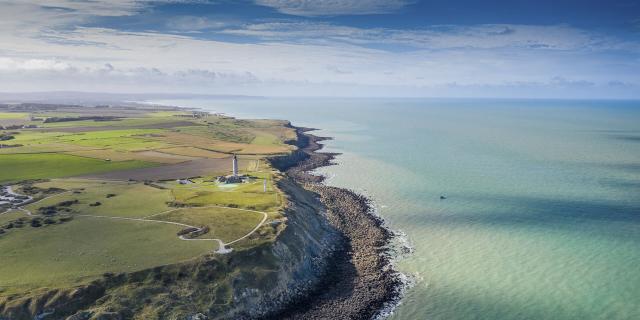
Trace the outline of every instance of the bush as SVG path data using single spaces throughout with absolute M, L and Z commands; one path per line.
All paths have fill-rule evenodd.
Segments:
M 61 202 L 57 204 L 59 206 L 68 207 L 72 205 L 77 204 L 79 201 L 76 199 L 72 200 L 70 200 Z
M 178 236 L 182 236 L 193 232 L 199 229 L 195 228 L 189 227 L 184 229 L 183 229 L 178 232 L 177 234 Z

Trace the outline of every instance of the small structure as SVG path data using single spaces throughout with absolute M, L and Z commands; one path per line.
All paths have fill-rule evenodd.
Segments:
M 239 174 L 238 163 L 238 159 L 236 155 L 234 154 L 232 158 L 232 174 L 227 176 L 220 176 L 217 178 L 217 182 L 230 184 L 235 183 L 242 183 L 248 181 L 249 177 L 245 175 L 241 175 Z
M 236 154 L 234 154 L 232 160 L 232 175 L 235 177 L 239 176 L 238 175 L 238 160 Z
M 191 180 L 187 179 L 178 179 L 177 182 L 182 185 L 190 184 L 193 183 Z

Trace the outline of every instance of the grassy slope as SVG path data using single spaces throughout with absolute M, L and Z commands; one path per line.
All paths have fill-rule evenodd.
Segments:
M 6 212 L 2 214 L 0 214 L 0 225 L 2 225 L 13 220 L 23 217 L 27 216 L 24 212 L 17 210 L 12 210 Z M 0 209 L 0 212 L 4 211 L 4 209 Z
M 153 217 L 153 219 L 183 223 L 196 226 L 209 226 L 210 232 L 199 238 L 219 238 L 226 242 L 230 242 L 243 236 L 252 230 L 261 220 L 263 216 L 258 213 L 222 208 L 190 208 L 170 212 Z
M 75 193 L 69 193 L 61 194 L 33 204 L 28 205 L 26 208 L 37 214 L 37 208 L 58 204 L 63 201 L 74 200 L 79 200 L 79 203 L 72 206 L 73 212 L 82 214 L 112 216 L 140 218 L 171 209 L 166 203 L 172 200 L 170 190 L 162 190 L 139 183 L 132 184 L 120 183 L 104 183 L 81 180 L 71 181 L 58 180 L 51 182 L 36 184 L 36 186 L 43 188 L 53 187 L 62 188 L 69 190 L 83 188 L 79 194 Z M 96 202 L 100 202 L 101 206 L 89 206 Z M 107 194 L 114 194 L 117 196 L 106 198 Z
M 218 248 L 216 243 L 205 241 L 182 241 L 177 238 L 175 233 L 182 228 L 165 224 L 78 217 L 72 221 L 61 225 L 54 225 L 40 228 L 24 227 L 20 231 L 10 232 L 3 236 L 0 247 L 0 287 L 7 293 L 39 287 L 50 286 L 57 287 L 79 284 L 79 280 L 93 278 L 105 272 L 122 272 L 138 270 L 171 263 L 192 258 Z
M 52 178 L 64 177 L 92 173 L 98 173 L 110 171 L 153 166 L 152 162 L 132 161 L 112 162 L 61 154 L 52 154 L 45 153 L 41 154 L 0 154 L 0 183 L 24 180 L 29 179 Z

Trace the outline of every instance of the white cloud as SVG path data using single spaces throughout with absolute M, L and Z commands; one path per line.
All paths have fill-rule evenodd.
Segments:
M 73 1 L 48 1 L 64 9 L 55 9 L 22 2 L 4 6 L 0 12 L 0 83 L 3 91 L 79 90 L 139 92 L 150 91 L 249 94 L 353 94 L 396 95 L 442 94 L 460 90 L 483 93 L 482 88 L 509 88 L 559 88 L 566 90 L 597 92 L 597 88 L 615 81 L 626 84 L 618 89 L 632 91 L 640 82 L 640 61 L 598 54 L 609 49 L 638 51 L 636 43 L 628 43 L 568 26 L 482 25 L 470 26 L 435 26 L 417 30 L 365 29 L 322 23 L 300 22 L 275 22 L 248 24 L 239 28 L 205 19 L 176 18 L 174 28 L 187 30 L 223 28 L 215 32 L 260 38 L 259 42 L 234 43 L 152 32 L 125 32 L 108 28 L 78 27 L 96 15 L 129 15 L 144 9 L 135 1 L 120 1 L 109 10 L 101 12 L 101 4 L 77 4 Z M 387 50 L 406 46 L 412 50 Z
M 177 17 L 173 17 L 166 22 L 167 27 L 173 30 L 178 31 L 197 31 L 209 29 L 220 29 L 228 26 L 229 24 L 223 21 L 213 20 L 205 17 L 191 16 L 179 16 Z
M 48 59 L 17 59 L 4 57 L 0 57 L 0 71 L 8 72 L 19 71 L 69 71 L 74 70 L 70 64 L 56 60 Z
M 402 8 L 411 3 L 411 1 L 403 0 L 256 0 L 255 4 L 274 8 L 280 12 L 291 15 L 311 17 L 318 16 L 355 15 L 380 14 L 384 14 L 394 12 Z

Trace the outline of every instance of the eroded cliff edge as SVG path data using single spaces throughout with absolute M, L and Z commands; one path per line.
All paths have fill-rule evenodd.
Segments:
M 319 285 L 303 297 L 298 297 L 297 302 L 271 317 L 275 319 L 370 319 L 378 315 L 381 310 L 394 303 L 399 297 L 402 286 L 400 275 L 393 267 L 389 245 L 394 233 L 384 226 L 384 222 L 373 213 L 369 199 L 350 190 L 322 185 L 324 177 L 309 173 L 319 167 L 330 165 L 336 154 L 316 152 L 323 147 L 319 142 L 326 139 L 309 134 L 310 129 L 297 128 L 298 134 L 299 151 L 289 156 L 272 159 L 272 165 L 285 172 L 287 176 L 318 197 L 326 210 L 326 216 L 331 226 L 339 232 L 340 238 L 329 260 L 325 274 Z
M 277 184 L 288 195 L 287 226 L 274 242 L 224 255 L 212 254 L 189 261 L 125 274 L 107 274 L 91 283 L 68 289 L 42 289 L 23 296 L 9 297 L 0 301 L 0 319 L 196 319 L 371 319 L 386 304 L 396 299 L 401 283 L 389 260 L 387 245 L 392 235 L 372 212 L 367 199 L 351 191 L 322 185 L 322 177 L 309 174 L 310 170 L 330 164 L 333 154 L 315 152 L 322 147 L 318 142 L 324 139 L 308 134 L 304 128 L 297 128 L 299 150 L 291 155 L 271 159 L 272 165 L 284 173 Z

